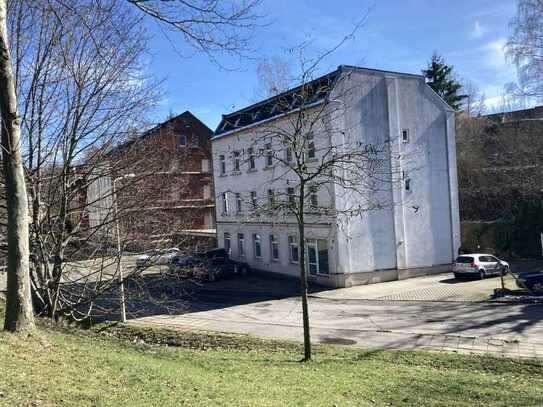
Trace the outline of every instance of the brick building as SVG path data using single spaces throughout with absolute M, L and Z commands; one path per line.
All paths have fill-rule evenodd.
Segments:
M 190 112 L 186 111 L 161 123 L 113 149 L 108 155 L 107 163 L 109 176 L 101 176 L 89 185 L 86 199 L 89 204 L 89 223 L 91 227 L 103 221 L 104 216 L 112 209 L 112 196 L 117 196 L 119 207 L 123 214 L 121 220 L 123 230 L 131 233 L 139 242 L 169 239 L 174 243 L 182 236 L 194 236 L 215 239 L 215 216 L 210 142 L 213 132 Z

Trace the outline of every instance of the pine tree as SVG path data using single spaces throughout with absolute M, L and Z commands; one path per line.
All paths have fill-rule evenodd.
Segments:
M 460 93 L 462 85 L 454 78 L 453 71 L 453 67 L 446 64 L 442 56 L 434 54 L 426 70 L 421 70 L 426 79 L 427 84 L 455 110 L 460 110 L 463 100 L 468 96 Z

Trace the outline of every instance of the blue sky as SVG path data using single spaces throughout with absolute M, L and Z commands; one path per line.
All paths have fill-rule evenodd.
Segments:
M 516 70 L 504 60 L 503 46 L 509 34 L 509 22 L 516 9 L 515 0 L 375 0 L 366 23 L 352 39 L 319 66 L 322 73 L 333 70 L 340 64 L 347 64 L 419 74 L 435 50 L 453 65 L 458 75 L 475 83 L 485 95 L 490 106 L 499 101 L 505 83 L 515 80 Z M 255 31 L 253 44 L 255 58 L 241 62 L 225 58 L 220 59 L 223 64 L 237 69 L 225 70 L 210 62 L 206 56 L 196 53 L 184 44 L 181 37 L 169 37 L 176 42 L 174 48 L 151 19 L 147 20 L 151 36 L 149 70 L 155 78 L 164 80 L 164 98 L 151 116 L 153 121 L 161 121 L 171 112 L 178 114 L 188 109 L 214 130 L 222 115 L 250 104 L 255 100 L 257 81 L 256 69 L 260 58 L 279 57 L 292 64 L 293 71 L 296 72 L 297 61 L 285 50 L 307 40 L 311 41 L 311 52 L 323 51 L 338 43 L 367 11 L 373 2 L 361 0 L 265 0 L 261 12 L 270 24 Z

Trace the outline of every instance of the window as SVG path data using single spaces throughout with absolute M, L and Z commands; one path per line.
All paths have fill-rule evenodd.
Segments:
M 294 209 L 295 205 L 295 201 L 294 188 L 292 187 L 288 187 L 287 190 L 287 197 L 289 206 L 293 207 Z
M 307 159 L 314 159 L 316 156 L 316 152 L 315 148 L 314 137 L 312 133 L 309 133 L 306 137 L 306 143 L 307 151 L 306 153 Z
M 211 185 L 207 184 L 203 185 L 203 199 L 206 200 L 212 199 L 212 192 Z
M 267 167 L 271 167 L 273 164 L 273 156 L 272 145 L 271 143 L 267 143 L 265 146 L 266 161 L 266 165 Z
M 225 251 L 229 254 L 231 253 L 231 238 L 230 233 L 225 232 L 224 235 L 224 247 Z
M 182 146 L 186 146 L 187 144 L 187 136 L 185 135 L 181 135 L 179 138 L 179 145 Z
M 279 243 L 278 239 L 276 235 L 270 235 L 270 246 L 271 260 L 274 261 L 279 261 Z
M 199 139 L 197 136 L 193 135 L 192 138 L 192 147 L 198 147 L 200 146 Z
M 240 154 L 239 151 L 235 151 L 233 154 L 234 159 L 233 160 L 233 168 L 235 172 L 239 172 L 240 170 L 240 157 L 239 159 Z
M 248 149 L 248 157 L 249 169 L 251 170 L 256 168 L 255 161 L 255 157 L 254 150 L 252 147 Z
M 204 173 L 208 173 L 210 169 L 209 160 L 207 159 L 202 159 L 201 164 L 202 172 Z
M 241 257 L 245 256 L 244 238 L 244 234 L 242 233 L 238 233 L 238 255 Z
M 225 157 L 224 155 L 220 155 L 219 159 L 220 165 L 220 175 L 225 175 L 226 171 L 226 166 Z
M 243 212 L 242 211 L 242 203 L 241 194 L 239 193 L 235 193 L 236 207 L 236 209 L 237 213 Z
M 227 215 L 229 213 L 228 198 L 227 193 L 225 192 L 223 193 L 222 194 L 223 212 L 223 214 Z
M 267 194 L 268 198 L 268 202 L 271 206 L 272 205 L 275 203 L 275 197 L 274 190 L 272 189 L 268 189 Z
M 402 140 L 404 143 L 408 143 L 409 141 L 409 130 L 407 129 L 403 129 L 402 132 Z
M 259 234 L 253 234 L 254 252 L 254 257 L 258 259 L 262 258 L 261 238 Z
M 404 181 L 405 186 L 405 190 L 407 191 L 411 191 L 411 182 L 410 178 L 406 178 Z
M 306 242 L 306 258 L 308 269 L 310 275 L 329 275 L 328 254 L 327 241 L 323 239 L 308 239 Z
M 254 210 L 258 209 L 257 208 L 257 196 L 255 191 L 251 191 L 250 195 L 252 208 Z
M 290 147 L 286 147 L 285 152 L 285 161 L 288 163 L 292 162 L 292 148 Z
M 288 241 L 289 239 L 289 250 L 290 262 L 295 264 L 299 262 L 299 250 L 298 241 L 296 237 L 294 236 L 289 236 Z
M 310 205 L 313 207 L 317 207 L 318 205 L 318 193 L 317 195 L 318 190 L 316 186 L 310 186 L 309 191 Z

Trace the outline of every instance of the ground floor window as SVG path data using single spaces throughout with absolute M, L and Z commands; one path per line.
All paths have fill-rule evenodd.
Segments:
M 279 244 L 278 237 L 275 235 L 270 235 L 270 246 L 271 258 L 274 262 L 279 260 Z
M 259 259 L 262 258 L 261 236 L 258 234 L 253 234 L 254 252 L 254 254 L 255 258 Z
M 290 262 L 293 263 L 298 263 L 299 261 L 299 250 L 298 241 L 297 237 L 293 236 L 289 236 L 289 248 Z
M 244 234 L 242 233 L 238 233 L 238 252 L 239 256 L 245 256 L 244 239 Z
M 231 238 L 230 233 L 226 233 L 228 232 L 224 233 L 224 247 L 225 251 L 229 254 L 231 254 Z
M 312 275 L 322 274 L 327 275 L 329 274 L 328 247 L 327 240 L 321 239 L 306 239 L 306 262 L 309 274 Z

